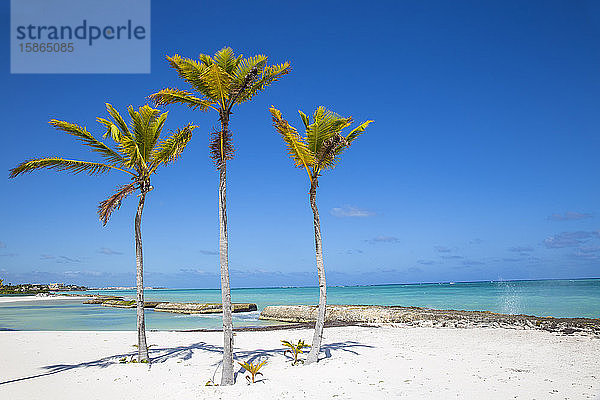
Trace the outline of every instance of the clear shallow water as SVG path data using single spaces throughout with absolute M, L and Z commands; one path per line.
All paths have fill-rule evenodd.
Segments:
M 328 304 L 358 304 L 416 306 L 441 309 L 482 310 L 512 314 L 528 314 L 542 316 L 600 318 L 600 279 L 584 279 L 580 280 L 557 280 L 428 284 L 338 287 L 328 288 Z M 0 329 L 33 330 L 135 330 L 135 309 L 122 309 L 82 304 L 81 300 L 62 299 L 25 302 L 0 303 Z M 302 304 L 316 304 L 318 300 L 318 288 L 268 288 L 232 289 L 233 302 L 255 302 L 260 310 L 255 312 L 234 314 L 234 326 L 260 326 L 276 324 L 258 319 L 259 311 L 267 305 Z M 220 315 L 182 315 L 146 310 L 146 328 L 161 330 L 210 328 L 219 329 L 222 325 Z M 158 289 L 145 291 L 146 300 L 184 302 L 220 302 L 220 291 L 215 289 Z M 122 296 L 128 298 L 135 298 L 135 290 L 104 290 L 87 292 Z

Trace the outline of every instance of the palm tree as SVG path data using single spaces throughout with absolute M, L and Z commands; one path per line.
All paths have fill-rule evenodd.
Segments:
M 233 329 L 228 260 L 228 241 L 226 199 L 226 163 L 233 158 L 232 134 L 229 127 L 230 118 L 234 106 L 250 100 L 258 93 L 291 70 L 289 62 L 277 65 L 267 66 L 267 56 L 261 55 L 245 58 L 241 55 L 235 56 L 232 48 L 226 47 L 216 53 L 213 57 L 201 53 L 198 61 L 175 55 L 167 58 L 172 68 L 176 70 L 181 78 L 191 86 L 195 93 L 179 89 L 167 88 L 149 96 L 158 106 L 177 103 L 185 105 L 192 109 L 204 111 L 214 109 L 219 115 L 220 129 L 212 133 L 210 147 L 211 157 L 214 161 L 219 172 L 219 187 L 218 191 L 220 235 L 219 244 L 224 343 L 221 385 L 230 385 L 234 383 L 233 366 Z
M 106 106 L 113 121 L 97 117 L 97 121 L 106 127 L 106 132 L 103 137 L 111 136 L 116 145 L 116 150 L 97 139 L 83 127 L 67 122 L 53 119 L 49 123 L 59 130 L 73 136 L 83 144 L 102 156 L 105 162 L 94 162 L 65 159 L 60 157 L 48 157 L 28 160 L 11 169 L 9 177 L 13 178 L 25 173 L 44 168 L 91 175 L 101 174 L 112 170 L 122 172 L 130 177 L 131 183 L 117 187 L 116 192 L 98 205 L 98 214 L 102 223 L 106 225 L 113 211 L 120 208 L 122 201 L 129 195 L 139 190 L 139 200 L 135 220 L 135 241 L 137 272 L 137 312 L 138 362 L 149 362 L 145 331 L 143 277 L 143 261 L 141 231 L 141 220 L 146 196 L 153 188 L 150 183 L 150 179 L 159 166 L 173 162 L 184 150 L 192 136 L 192 132 L 196 127 L 189 124 L 173 133 L 166 139 L 159 139 L 168 113 L 163 113 L 146 105 L 136 111 L 131 105 L 128 109 L 131 120 L 130 128 L 121 116 L 108 102 Z
M 283 118 L 281 112 L 273 106 L 270 109 L 274 126 L 282 137 L 287 147 L 288 154 L 294 162 L 295 166 L 306 170 L 310 182 L 309 201 L 314 217 L 314 227 L 316 259 L 320 293 L 318 311 L 312 345 L 306 360 L 307 364 L 317 361 L 322 340 L 326 308 L 326 282 L 323 258 L 321 232 L 319 214 L 316 202 L 316 190 L 318 186 L 318 180 L 323 170 L 334 168 L 340 159 L 341 154 L 366 128 L 373 121 L 369 120 L 361 124 L 344 137 L 340 132 L 352 124 L 352 117 L 344 118 L 322 107 L 318 107 L 313 116 L 313 122 L 300 110 L 300 116 L 305 127 L 305 134 L 302 135 Z

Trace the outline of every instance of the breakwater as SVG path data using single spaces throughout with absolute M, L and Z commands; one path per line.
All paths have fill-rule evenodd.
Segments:
M 504 314 L 482 311 L 441 310 L 417 307 L 385 306 L 355 305 L 328 305 L 326 311 L 326 322 L 331 323 L 399 323 L 411 326 L 430 327 L 465 328 L 484 327 L 522 329 L 539 329 L 570 334 L 577 332 L 600 334 L 600 319 L 580 318 L 560 318 Z M 264 308 L 258 319 L 300 323 L 312 322 L 316 320 L 317 312 L 317 306 L 305 305 L 292 305 L 288 306 L 268 306 Z
M 172 302 L 144 301 L 144 308 L 148 308 L 156 311 L 185 314 L 217 314 L 222 312 L 222 305 L 219 303 L 184 303 Z M 95 296 L 83 302 L 85 304 L 97 304 L 108 307 L 125 308 L 136 308 L 136 300 L 127 300 L 122 297 L 114 296 Z M 232 310 L 234 313 L 243 312 L 257 311 L 257 305 L 252 303 L 232 303 Z

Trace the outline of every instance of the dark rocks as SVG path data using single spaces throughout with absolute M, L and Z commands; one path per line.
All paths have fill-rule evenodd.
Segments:
M 122 300 L 107 300 L 101 303 L 102 306 L 112 307 L 125 308 L 132 308 L 136 307 L 136 301 L 132 300 L 124 300 L 120 299 Z
M 153 310 L 158 311 L 188 314 L 205 314 L 222 313 L 221 303 L 163 303 L 158 305 Z M 256 304 L 248 303 L 233 303 L 233 312 L 243 312 L 256 311 L 257 308 Z
M 111 300 L 125 300 L 121 297 L 113 296 L 95 296 L 85 301 L 84 300 L 83 304 L 101 304 L 106 301 Z
M 144 301 L 144 308 L 154 309 L 156 311 L 177 313 L 190 314 L 205 314 L 222 313 L 221 303 L 177 303 L 153 301 Z M 85 301 L 84 304 L 100 304 L 107 307 L 126 308 L 136 308 L 136 300 L 126 300 L 122 297 L 114 296 L 96 296 Z M 248 312 L 257 310 L 256 304 L 248 303 L 233 303 L 233 312 Z
M 554 332 L 583 332 L 600 334 L 600 319 L 539 317 L 527 315 L 514 315 L 502 314 L 485 311 L 438 310 L 418 307 L 384 306 L 350 305 L 327 305 L 326 322 L 357 323 L 403 323 L 411 326 L 464 328 L 479 327 L 509 328 L 518 329 L 539 329 Z M 294 305 L 292 306 L 268 306 L 261 312 L 260 319 L 299 323 L 315 321 L 317 313 L 317 306 L 303 305 Z

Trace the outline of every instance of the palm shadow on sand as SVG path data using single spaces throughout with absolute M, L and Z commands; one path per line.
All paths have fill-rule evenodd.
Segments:
M 124 358 L 129 359 L 138 353 L 134 350 L 130 352 L 113 355 L 95 360 L 74 364 L 57 364 L 40 367 L 44 372 L 30 376 L 12 379 L 0 382 L 0 385 L 4 385 L 33 379 L 77 369 L 94 367 L 99 368 L 105 368 L 115 364 L 121 364 L 119 360 Z M 195 351 L 222 353 L 223 349 L 222 346 L 216 346 L 203 342 L 199 342 L 186 346 L 181 346 L 161 348 L 154 348 L 149 349 L 151 362 L 147 367 L 151 368 L 152 364 L 162 363 L 174 358 L 184 361 L 191 359 Z M 347 341 L 321 345 L 321 351 L 326 354 L 320 360 L 332 357 L 332 352 L 342 351 L 357 355 L 359 353 L 354 349 L 363 348 L 372 348 L 373 346 L 367 345 L 354 341 Z M 278 355 L 283 355 L 284 348 L 279 347 L 274 349 L 259 349 L 247 351 L 235 351 L 236 359 L 252 362 L 265 358 L 272 357 Z M 243 374 L 246 371 L 240 367 L 235 373 L 233 378 L 237 380 L 239 374 Z M 222 360 L 212 364 L 217 369 L 221 366 Z

